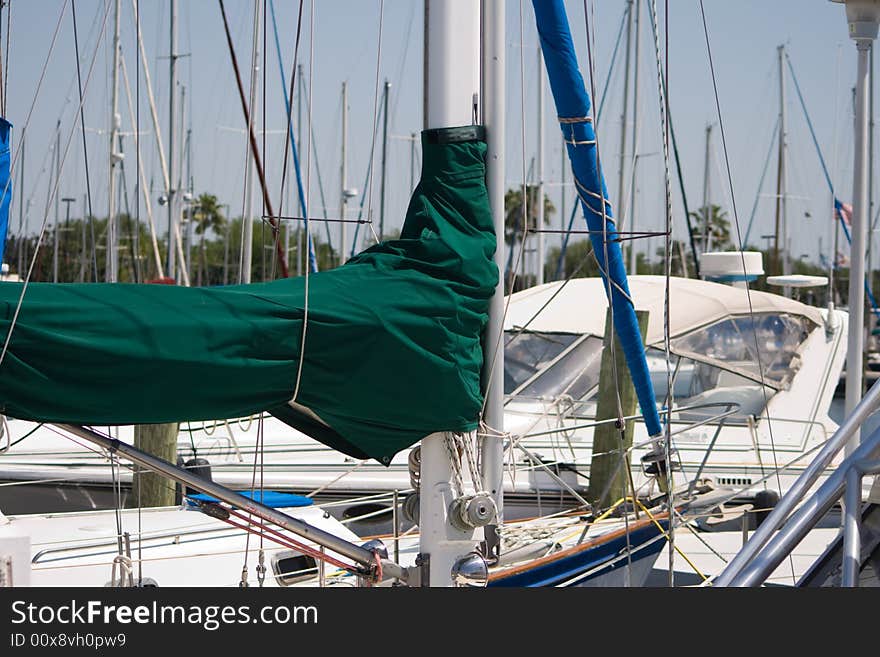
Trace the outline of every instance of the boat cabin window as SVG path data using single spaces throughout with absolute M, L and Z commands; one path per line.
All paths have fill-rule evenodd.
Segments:
M 516 394 L 518 398 L 537 399 L 555 399 L 565 394 L 579 400 L 597 385 L 602 347 L 602 340 L 593 336 L 556 333 L 524 333 L 517 335 L 517 331 L 508 331 L 505 352 L 505 394 Z
M 530 379 L 539 371 L 543 369 L 576 340 L 579 336 L 575 334 L 554 333 L 521 332 L 514 330 L 505 332 L 505 381 L 504 390 L 505 394 L 511 394 L 524 383 Z
M 288 586 L 312 578 L 317 572 L 317 563 L 314 557 L 292 550 L 286 550 L 278 553 L 271 558 L 271 565 L 276 579 L 281 586 Z
M 775 387 L 784 387 L 790 382 L 800 364 L 797 353 L 801 345 L 815 327 L 806 317 L 780 313 L 763 313 L 748 317 L 738 317 L 726 319 L 671 340 L 672 351 L 715 360 L 756 379 L 760 380 L 762 368 L 764 380 Z

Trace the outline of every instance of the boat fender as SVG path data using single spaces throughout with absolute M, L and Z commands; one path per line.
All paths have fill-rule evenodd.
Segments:
M 763 521 L 767 518 L 779 500 L 779 495 L 776 491 L 768 489 L 760 491 L 755 495 L 754 504 L 754 512 L 756 527 L 760 526 Z
M 183 467 L 198 476 L 209 481 L 212 481 L 212 473 L 211 466 L 208 460 L 200 457 L 196 457 L 188 460 L 183 464 Z M 196 494 L 200 492 L 187 486 L 186 491 L 186 495 Z

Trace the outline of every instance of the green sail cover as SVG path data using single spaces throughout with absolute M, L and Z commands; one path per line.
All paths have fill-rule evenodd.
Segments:
M 187 288 L 161 285 L 36 283 L 29 285 L 0 372 L 0 413 L 37 421 L 98 425 L 141 424 L 237 417 L 267 410 L 322 442 L 355 458 L 374 458 L 387 464 L 395 453 L 435 431 L 465 431 L 475 429 L 482 402 L 480 375 L 482 361 L 481 334 L 499 273 L 493 261 L 495 238 L 485 182 L 485 144 L 482 127 L 473 126 L 423 132 L 423 176 L 412 198 L 399 239 L 376 244 L 337 269 L 310 275 L 307 296 L 304 278 L 216 288 Z M 0 284 L 0 336 L 7 336 L 21 291 L 20 282 Z M 297 382 L 306 300 L 308 304 L 304 356 L 296 404 L 290 405 Z

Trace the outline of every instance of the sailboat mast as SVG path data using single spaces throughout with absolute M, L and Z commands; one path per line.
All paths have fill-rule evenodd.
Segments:
M 787 163 L 786 92 L 785 79 L 783 67 L 784 53 L 784 45 L 780 45 L 779 49 L 780 93 L 780 128 L 779 132 L 780 146 L 779 202 L 781 211 L 781 227 L 784 251 L 783 256 L 783 275 L 791 274 L 791 251 L 789 243 L 787 225 Z M 785 296 L 791 297 L 791 288 L 785 288 Z
M 19 195 L 18 200 L 19 220 L 18 234 L 17 232 L 18 267 L 17 272 L 20 277 L 23 273 L 24 261 L 24 223 L 25 189 L 24 185 L 25 179 L 25 174 L 26 138 L 22 136 L 20 147 L 21 153 L 21 162 L 17 174 L 19 177 Z
M 633 70 L 633 117 L 632 140 L 632 167 L 630 181 L 629 230 L 635 232 L 635 215 L 636 175 L 638 160 L 639 137 L 638 133 L 639 123 L 639 80 L 640 58 L 640 24 L 641 2 L 636 2 L 636 11 L 634 19 L 634 47 Z M 629 242 L 629 275 L 635 275 L 637 268 L 636 246 L 638 242 L 634 237 Z
M 782 266 L 782 273 L 787 274 L 786 266 L 780 258 L 787 262 L 786 254 L 780 254 L 780 238 L 782 242 L 782 248 L 786 249 L 785 238 L 785 216 L 786 212 L 785 201 L 785 167 L 786 161 L 785 92 L 783 60 L 784 60 L 784 45 L 779 45 L 778 50 L 779 102 L 779 126 L 778 161 L 774 242 L 774 261 Z
M 503 323 L 504 309 L 504 275 L 506 258 L 504 232 L 505 156 L 504 150 L 505 120 L 505 0 L 483 0 L 482 31 L 482 120 L 487 132 L 487 185 L 496 238 L 495 262 L 500 275 L 488 311 L 489 318 L 483 339 L 484 366 L 483 377 L 485 401 L 484 423 L 495 431 L 483 437 L 481 445 L 481 474 L 485 489 L 494 497 L 497 513 L 495 523 L 484 528 L 488 557 L 497 557 L 500 553 L 500 540 L 496 529 L 503 521 L 503 497 L 502 488 L 503 466 L 504 399 L 503 394 L 504 366 Z
M 391 83 L 386 79 L 384 85 L 383 108 L 383 144 L 381 166 L 380 216 L 379 223 L 379 239 L 384 239 L 385 199 L 386 201 L 387 173 L 388 124 L 389 116 L 388 109 Z
M 55 195 L 55 214 L 53 259 L 53 283 L 59 283 L 59 239 L 60 207 L 59 203 L 60 191 L 60 175 L 61 171 L 60 160 L 60 152 L 61 148 L 60 141 L 60 132 L 61 122 L 59 118 L 56 127 L 55 162 L 55 185 L 59 186 L 59 190 Z
M 116 198 L 118 167 L 121 157 L 118 151 L 120 116 L 118 112 L 120 32 L 120 0 L 114 0 L 114 31 L 112 45 L 113 50 L 112 61 L 111 113 L 110 117 L 111 127 L 110 131 L 109 158 L 108 212 L 107 225 L 106 262 L 105 280 L 112 283 L 118 281 L 118 234 Z
M 473 102 L 480 89 L 480 33 L 479 29 L 480 4 L 479 0 L 425 0 L 426 19 L 425 40 L 426 62 L 424 127 L 432 129 L 471 125 L 473 121 Z M 419 556 L 428 581 L 423 576 L 422 585 L 441 587 L 453 585 L 453 565 L 475 548 L 483 532 L 473 528 L 461 529 L 451 523 L 450 508 L 458 496 L 453 485 L 453 468 L 446 433 L 434 433 L 421 440 Z
M 710 215 L 710 182 L 711 178 L 710 173 L 711 135 L 712 125 L 708 124 L 706 130 L 704 168 L 703 205 L 704 238 L 703 241 L 703 252 L 711 251 L 712 245 L 711 237 L 712 231 Z
M 339 265 L 343 264 L 345 260 L 347 237 L 347 224 L 346 224 L 348 200 L 347 191 L 347 154 L 348 128 L 348 86 L 347 81 L 342 81 L 342 135 L 341 158 L 341 172 L 340 177 L 341 181 L 340 238 Z
M 302 135 L 303 124 L 304 68 L 302 64 L 298 64 L 297 75 L 297 147 L 300 148 L 303 143 L 303 133 Z M 304 261 L 303 254 L 303 241 L 304 231 L 302 226 L 297 226 L 297 276 L 302 276 Z M 305 209 L 302 202 L 302 198 L 298 197 L 299 217 L 305 217 Z
M 629 102 L 629 85 L 631 50 L 633 18 L 633 0 L 627 0 L 627 19 L 625 68 L 622 111 L 621 116 L 620 158 L 618 176 L 618 205 L 614 210 L 614 214 L 622 220 L 625 216 L 625 182 L 626 168 L 627 130 Z
M 848 305 L 849 314 L 845 409 L 847 415 L 851 413 L 862 397 L 863 376 L 865 247 L 868 216 L 868 146 L 867 141 L 869 112 L 868 83 L 871 46 L 877 35 L 880 15 L 880 2 L 847 2 L 846 6 L 851 38 L 856 41 L 858 64 L 855 111 L 855 136 L 853 190 L 853 208 L 851 222 L 851 248 Z M 857 431 L 846 447 L 845 453 L 848 457 L 857 447 L 861 439 Z
M 537 117 L 537 187 L 536 202 L 537 260 L 536 284 L 540 285 L 544 283 L 545 244 L 543 229 L 545 221 L 544 186 L 544 91 L 545 87 L 543 58 L 540 46 L 538 46 L 537 87 L 536 85 L 538 106 Z
M 245 187 L 245 194 L 243 211 L 243 233 L 241 259 L 241 283 L 250 284 L 252 275 L 253 243 L 253 189 L 252 162 L 256 155 L 256 150 L 249 147 L 246 151 Z M 259 28 L 260 2 L 254 3 L 253 43 L 251 69 L 250 93 L 247 106 L 250 108 L 247 115 L 247 129 L 249 137 L 253 137 L 253 123 L 256 112 L 256 90 L 258 73 L 257 64 L 259 57 Z
M 169 277 L 176 278 L 176 264 L 175 195 L 174 183 L 175 149 L 174 133 L 175 127 L 175 107 L 174 103 L 176 83 L 177 35 L 177 0 L 170 0 L 170 36 L 169 59 L 169 122 L 168 145 L 168 183 L 167 196 L 168 218 L 167 249 L 167 261 L 166 270 Z

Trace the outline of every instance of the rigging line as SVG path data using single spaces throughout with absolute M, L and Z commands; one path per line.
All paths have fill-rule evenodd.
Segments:
M 135 137 L 135 145 L 137 164 L 136 186 L 140 188 L 147 205 L 147 214 L 150 231 L 153 254 L 157 271 L 157 277 L 163 277 L 161 258 L 151 206 L 149 202 L 149 194 L 146 183 L 146 176 L 144 170 L 140 147 L 140 94 L 139 79 L 140 67 L 136 65 L 136 105 L 132 105 L 131 91 L 124 56 L 120 61 L 129 113 L 134 119 L 136 124 Z M 136 194 L 136 222 L 140 227 L 140 199 Z
M 2 109 L 3 116 L 6 116 L 6 112 L 8 95 L 9 58 L 9 52 L 12 22 L 11 23 L 12 15 L 11 10 L 12 4 L 12 0 L 8 0 L 7 5 L 7 27 L 5 51 L 4 61 L 3 84 L 2 96 L 3 100 Z
M 314 123 L 309 120 L 309 144 L 312 150 L 312 154 L 314 158 L 316 175 L 321 202 L 323 215 L 327 238 L 327 242 L 331 255 L 333 251 L 332 246 L 332 239 L 327 211 L 327 207 L 323 183 L 323 179 L 320 171 L 319 160 L 315 135 Z M 311 103 L 312 95 L 310 82 L 307 98 L 307 103 Z
M 688 204 L 677 141 L 671 116 L 671 108 L 667 97 L 666 106 L 666 112 L 669 135 L 676 164 L 676 170 L 679 183 L 679 188 L 682 198 L 684 213 L 692 255 L 694 262 L 695 278 L 700 279 L 700 266 L 695 239 L 695 232 L 691 223 L 691 216 Z M 661 83 L 668 96 L 668 82 L 665 75 Z M 648 11 L 652 26 L 652 30 L 656 28 L 654 15 Z M 668 30 L 666 34 L 667 46 L 666 56 L 667 62 L 667 76 L 668 74 Z M 683 271 L 686 271 L 683 262 Z
M 654 47 L 657 66 L 661 130 L 663 145 L 666 223 L 666 236 L 664 241 L 666 261 L 664 301 L 664 345 L 667 389 L 665 402 L 670 415 L 666 417 L 664 443 L 667 484 L 667 503 L 670 510 L 674 510 L 674 494 L 671 446 L 671 412 L 674 405 L 674 394 L 672 380 L 670 330 L 670 292 L 671 270 L 672 235 L 673 226 L 671 181 L 669 161 L 669 142 L 668 99 L 664 83 L 668 84 L 669 48 L 669 23 L 668 0 L 665 4 L 665 15 L 666 21 L 664 26 L 665 48 L 665 65 L 661 56 L 659 27 L 656 0 L 650 0 L 650 9 Z M 669 586 L 674 586 L 674 550 L 670 548 L 668 569 L 669 575 Z M 675 548 L 674 537 L 674 524 L 670 518 L 668 537 L 671 548 Z
M 745 257 L 742 249 L 744 248 L 736 204 L 728 151 L 720 103 L 707 23 L 703 0 L 699 0 L 708 58 L 712 80 L 714 96 L 720 131 L 728 184 L 739 244 L 742 264 L 744 275 L 746 271 Z M 745 280 L 744 287 L 746 292 L 749 309 L 749 315 L 752 319 L 754 339 L 764 405 L 764 410 L 762 414 L 766 414 L 768 430 L 776 475 L 778 489 L 782 490 L 772 422 L 768 406 L 767 388 L 764 382 L 764 366 L 762 361 L 754 315 L 749 284 Z M 788 555 L 793 579 L 794 579 L 794 569 L 792 557 Z
M 295 402 L 298 396 L 302 380 L 302 375 L 306 344 L 309 315 L 310 285 L 310 267 L 306 267 L 304 272 L 305 276 L 304 285 L 304 309 L 300 348 L 294 392 L 290 402 L 291 404 Z M 310 26 L 309 83 L 310 87 L 307 102 L 307 124 L 311 129 L 312 121 L 312 101 L 311 86 L 313 81 L 315 6 L 314 0 L 310 4 Z M 311 149 L 307 147 L 306 156 L 306 192 L 304 212 L 306 216 L 310 195 Z M 310 260 L 312 255 L 311 250 L 311 237 L 306 223 L 305 228 Z M 311 144 L 311 132 L 307 137 Z
M 218 0 L 225 31 L 226 40 L 234 73 L 241 106 L 246 122 L 251 125 L 250 111 L 242 83 L 235 50 L 223 0 Z M 264 170 L 253 131 L 249 131 L 247 137 L 254 155 L 257 173 L 260 180 L 260 186 L 270 217 L 275 217 L 274 209 L 272 208 Z M 276 238 L 275 248 L 278 255 L 282 278 L 289 274 L 285 255 L 280 243 Z M 278 225 L 274 219 L 270 218 L 269 221 L 277 237 Z M 257 4 L 255 14 L 258 13 L 259 4 Z
M 409 61 L 408 56 L 412 39 L 413 27 L 416 8 L 418 3 L 410 3 L 410 12 L 407 24 L 406 32 L 406 36 L 404 40 L 404 47 L 396 77 L 391 79 L 403 80 L 403 75 L 406 64 Z M 391 112 L 389 117 L 392 119 L 397 116 L 397 109 L 401 98 L 404 95 L 399 93 L 395 95 Z
M 528 217 L 528 194 L 526 162 L 525 95 L 524 30 L 523 0 L 519 1 L 520 34 L 520 91 L 522 162 L 521 170 L 523 183 L 521 203 L 523 222 L 520 237 L 520 244 L 515 263 L 512 258 L 517 236 L 517 227 L 514 226 L 506 271 L 499 273 L 505 285 L 509 286 L 509 294 L 507 294 L 500 324 L 503 327 L 507 317 L 517 278 L 517 274 L 525 251 L 525 237 L 527 233 Z M 503 348 L 504 331 L 501 330 L 493 347 L 486 385 L 487 391 L 493 384 L 494 364 Z M 484 423 L 484 419 L 489 396 L 485 394 L 479 415 L 480 423 Z M 508 213 L 505 207 L 505 234 Z
M 287 178 L 288 154 L 292 152 L 297 185 L 297 191 L 304 220 L 304 229 L 307 233 L 308 255 L 308 263 L 310 268 L 317 272 L 317 260 L 308 226 L 308 207 L 302 179 L 299 157 L 299 150 L 303 144 L 297 144 L 293 131 L 292 110 L 292 102 L 296 81 L 296 72 L 298 68 L 299 47 L 301 40 L 302 16 L 304 1 L 300 0 L 293 60 L 291 69 L 290 88 L 289 92 L 283 87 L 286 79 L 277 27 L 277 23 L 274 8 L 274 0 L 270 0 L 269 8 L 271 13 L 274 36 L 279 65 L 287 119 L 287 132 L 282 169 L 281 185 L 279 189 L 279 215 L 283 214 L 284 188 Z M 301 258 L 303 254 L 297 253 L 297 259 Z
M 608 317 L 611 321 L 611 326 L 608 332 L 612 378 L 614 387 L 617 416 L 618 435 L 621 445 L 625 445 L 625 423 L 623 416 L 622 401 L 620 397 L 620 381 L 615 350 L 614 312 L 612 300 L 611 279 L 610 272 L 606 271 L 603 277 L 608 301 Z M 595 67 L 592 44 L 595 39 L 595 34 L 591 34 L 590 12 L 586 0 L 583 3 L 588 63 L 592 98 L 595 99 Z M 609 258 L 608 219 L 604 186 L 600 182 L 603 234 L 603 264 L 600 269 L 608 269 Z M 629 513 L 624 513 L 625 534 L 627 549 L 627 562 L 626 581 L 629 585 L 632 563 L 631 559 L 632 547 L 630 541 Z M 624 477 L 624 489 L 625 497 L 632 482 L 631 469 L 626 460 L 625 450 L 621 449 L 618 464 L 618 471 L 622 468 L 626 469 L 628 476 Z M 599 181 L 603 181 L 603 175 L 600 156 L 598 131 L 595 140 L 595 152 L 597 176 Z M 593 4 L 593 18 L 592 25 L 595 30 L 595 4 Z M 616 473 L 608 482 L 609 489 L 612 480 L 617 477 Z M 595 105 L 591 104 L 591 113 L 595 112 Z M 581 197 L 582 204 L 589 207 L 585 200 Z M 591 116 L 591 120 L 595 121 L 595 116 Z M 630 491 L 635 497 L 635 490 Z M 608 493 L 603 492 L 603 497 Z
M 252 255 L 253 249 L 252 242 L 253 228 L 252 221 L 249 225 L 247 217 L 251 213 L 252 197 L 252 158 L 256 149 L 249 142 L 249 137 L 253 135 L 252 131 L 254 118 L 253 109 L 256 91 L 256 60 L 258 49 L 260 4 L 255 1 L 254 6 L 252 37 L 252 45 L 249 86 L 248 108 L 246 124 L 247 136 L 245 140 L 245 171 L 242 203 L 241 246 L 239 257 L 239 284 L 245 283 L 246 277 L 249 281 L 253 268 Z M 250 264 L 246 275 L 245 266 L 247 260 Z M 221 0 L 221 10 L 224 5 Z M 245 254 L 248 248 L 250 253 Z
M 812 140 L 817 152 L 822 170 L 834 201 L 833 212 L 841 222 L 847 241 L 851 244 L 851 237 L 840 210 L 837 206 L 838 201 L 833 184 L 810 117 L 809 113 L 790 59 L 786 52 L 786 59 L 800 104 L 803 111 Z M 864 286 L 869 300 L 875 315 L 880 313 L 880 309 L 870 287 L 870 272 L 866 274 Z M 832 262 L 836 259 L 836 254 L 833 255 Z
M 6 115 L 6 107 L 8 96 L 9 60 L 10 61 L 9 55 L 10 37 L 11 39 L 12 14 L 11 10 L 12 4 L 12 0 L 8 0 L 7 23 L 7 30 L 4 63 L 5 61 L 5 69 L 3 77 L 3 114 Z
M 97 252 L 94 219 L 92 208 L 92 202 L 89 165 L 83 106 L 84 99 L 80 60 L 76 19 L 75 0 L 71 0 L 71 4 L 75 51 L 77 76 L 80 105 L 79 109 L 86 183 L 88 220 L 91 242 L 92 267 L 94 274 L 94 281 L 98 282 Z M 102 32 L 96 42 L 96 50 L 103 34 L 103 25 Z M 105 23 L 109 10 L 108 3 L 108 11 L 105 15 Z M 0 355 L 0 362 L 2 362 L 2 355 Z M 85 271 L 83 277 L 85 281 Z
M 557 280 L 561 278 L 563 273 L 565 259 L 574 221 L 577 213 L 578 205 L 576 201 L 573 205 L 571 215 L 568 223 L 568 227 L 564 234 L 559 256 L 557 264 L 556 275 Z
M 374 85 L 374 117 L 378 118 L 379 92 L 379 84 L 381 64 L 382 43 L 384 16 L 384 0 L 380 0 L 379 22 L 376 65 L 376 73 Z M 367 217 L 372 220 L 372 202 L 374 181 L 371 175 L 367 202 Z M 375 121 L 371 144 L 371 166 L 375 156 L 375 147 L 378 129 L 378 121 Z M 377 244 L 380 240 L 370 222 L 370 227 Z M 386 121 L 388 117 L 384 117 Z
M 27 289 L 30 283 L 33 271 L 39 255 L 40 247 L 44 238 L 49 215 L 49 208 L 47 207 L 29 267 L 9 327 L 0 356 L 0 366 L 3 363 L 17 322 Z M 86 89 L 91 79 L 101 40 L 104 33 L 111 5 L 108 3 L 103 19 L 101 32 L 97 41 L 86 80 Z M 64 149 L 60 164 L 62 168 L 67 158 L 75 129 L 72 128 Z M 50 200 L 57 194 L 60 183 L 60 178 L 55 180 L 50 196 Z M 83 105 L 82 97 L 77 111 L 82 115 Z
M 611 78 L 613 73 L 620 44 L 622 40 L 623 31 L 630 11 L 631 5 L 627 4 L 623 13 L 615 44 L 610 61 L 609 68 L 604 85 L 603 92 L 596 115 L 597 126 L 601 118 L 602 112 L 610 85 Z
M 770 139 L 770 146 L 763 167 L 758 186 L 754 203 L 751 212 L 743 243 L 747 245 L 759 202 L 766 174 L 769 168 L 769 164 L 776 146 L 775 142 L 779 127 L 778 115 Z
M 10 165 L 10 175 L 5 187 L 1 196 L 6 196 L 12 183 L 13 177 L 16 172 L 16 168 L 20 159 L 23 155 L 22 147 L 42 86 L 47 71 L 48 65 L 54 50 L 62 21 L 67 5 L 67 0 L 65 0 L 61 8 L 46 58 L 43 64 L 34 94 L 33 99 L 24 123 L 18 145 L 12 158 Z
M 262 104 L 261 108 L 262 120 L 262 151 L 264 159 L 266 159 L 267 150 L 266 149 L 266 104 L 267 47 L 266 0 L 263 0 L 262 7 L 262 31 L 263 37 L 262 60 Z M 261 199 L 261 218 L 260 224 L 261 230 L 261 235 L 260 239 L 261 247 L 260 251 L 262 263 L 262 275 L 263 281 L 267 280 L 265 263 L 266 257 L 265 248 L 261 248 L 265 245 L 265 228 L 266 222 L 262 217 L 265 213 L 266 199 L 264 195 Z M 280 238 L 281 224 L 279 220 L 278 225 L 278 231 L 272 236 L 277 239 Z M 273 254 L 273 258 L 272 269 L 274 274 L 275 266 L 275 259 Z
M 372 218 L 363 219 L 363 212 L 368 188 L 371 184 L 372 168 L 374 157 L 373 153 L 375 148 L 375 141 L 371 149 L 370 157 L 366 171 L 364 185 L 362 189 L 355 229 L 349 258 L 353 258 L 356 252 L 356 246 L 361 223 L 372 223 Z M 379 121 L 381 117 L 377 115 L 374 130 L 378 130 Z M 381 108 L 379 112 L 385 112 Z

